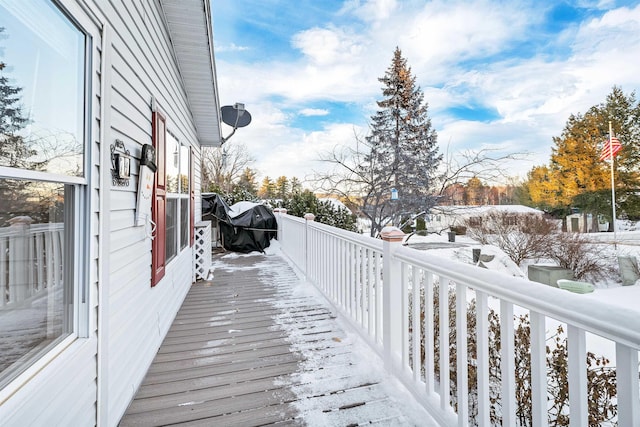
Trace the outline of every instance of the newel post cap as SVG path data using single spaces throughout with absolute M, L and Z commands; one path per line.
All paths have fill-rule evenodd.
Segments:
M 382 240 L 390 242 L 401 242 L 406 234 L 397 227 L 391 226 L 385 226 L 381 231 L 381 236 Z
M 17 216 L 7 220 L 10 224 L 10 226 L 18 226 L 23 225 L 27 226 L 33 223 L 34 221 L 31 217 L 27 216 Z
M 305 220 L 310 221 L 314 221 L 315 219 L 315 215 L 312 213 L 305 213 L 304 218 Z

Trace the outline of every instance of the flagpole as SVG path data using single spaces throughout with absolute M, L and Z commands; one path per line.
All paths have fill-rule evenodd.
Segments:
M 613 216 L 612 220 L 614 237 L 614 248 L 617 248 L 616 221 L 616 209 L 615 196 L 614 173 L 614 158 L 612 142 L 612 123 L 613 122 L 609 121 L 609 154 L 611 157 L 610 172 L 611 170 L 611 183 L 612 205 L 612 212 Z

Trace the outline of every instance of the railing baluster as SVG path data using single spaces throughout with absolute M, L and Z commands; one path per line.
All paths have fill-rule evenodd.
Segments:
M 8 259 L 7 261 L 8 242 L 8 238 L 3 236 L 0 240 L 0 307 L 4 307 L 7 303 L 6 298 L 6 294 L 8 285 L 7 274 L 8 272 L 7 267 Z
M 500 300 L 500 327 L 501 349 L 501 360 L 502 394 L 501 398 L 502 408 L 502 426 L 516 426 L 515 380 L 515 362 L 514 325 L 513 304 L 505 300 Z
M 616 343 L 616 370 L 617 390 L 618 412 L 618 426 L 640 426 L 640 409 L 638 359 L 638 350 L 634 349 L 622 344 Z
M 490 409 L 489 348 L 488 295 L 484 292 L 476 290 L 476 308 L 477 312 L 476 325 L 477 334 L 476 338 L 477 344 L 477 370 L 478 416 L 477 421 L 480 426 L 490 426 Z
M 339 305 L 338 290 L 338 268 L 337 266 L 339 254 L 338 252 L 339 246 L 339 242 L 335 239 L 331 239 L 331 251 L 332 255 L 331 278 L 332 282 L 331 286 L 332 288 L 331 295 L 333 299 L 337 302 L 336 305 Z
M 369 336 L 374 337 L 377 343 L 378 341 L 378 336 L 376 330 L 375 304 L 374 287 L 375 280 L 374 257 L 374 251 L 368 248 L 368 266 L 367 289 L 368 287 L 367 304 L 368 302 L 367 314 L 368 328 Z
M 457 378 L 458 426 L 466 426 L 469 420 L 468 403 L 468 378 L 467 325 L 467 308 L 466 295 L 467 287 L 462 284 L 456 283 L 456 352 L 457 370 L 456 374 Z
M 28 235 L 27 263 L 28 275 L 27 274 L 28 292 L 28 296 L 34 295 L 38 292 L 36 277 L 36 270 L 35 237 L 32 233 Z
M 570 427 L 588 425 L 587 373 L 586 354 L 586 342 L 585 331 L 573 325 L 567 325 L 568 363 L 569 396 L 570 416 Z
M 47 278 L 46 283 L 47 289 L 51 290 L 53 287 L 52 283 L 54 280 L 53 271 L 54 267 L 53 262 L 51 255 L 53 251 L 52 233 L 47 233 L 45 240 L 46 266 L 46 276 Z
M 375 276 L 375 300 L 376 338 L 377 342 L 382 343 L 382 329 L 383 317 L 382 313 L 383 295 L 381 275 L 382 275 L 382 262 L 380 254 L 376 253 L 375 256 L 376 269 Z
M 433 274 L 430 272 L 425 272 L 424 297 L 424 322 L 425 340 L 424 344 L 425 350 L 425 385 L 427 394 L 432 395 L 435 391 L 435 384 L 434 380 L 435 374 L 434 345 L 434 331 L 437 325 L 434 325 L 434 301 Z
M 405 263 L 401 263 L 401 308 L 399 315 L 401 316 L 401 327 L 402 335 L 401 333 L 402 345 L 402 369 L 404 370 L 409 367 L 409 312 L 408 296 L 409 274 L 409 266 Z
M 355 276 L 356 266 L 354 253 L 353 249 L 353 245 L 351 242 L 347 242 L 347 251 L 349 255 L 349 262 L 348 260 L 349 267 L 347 273 L 347 289 L 349 290 L 347 298 L 347 304 L 349 308 L 349 313 L 353 318 L 357 317 L 356 313 L 355 304 Z
M 355 290 L 355 321 L 362 326 L 362 308 L 361 301 L 362 297 L 361 286 L 362 274 L 361 276 L 362 262 L 362 250 L 354 244 L 355 275 L 354 282 Z
M 344 242 L 340 239 L 338 239 L 338 271 L 337 275 L 338 279 L 338 300 L 339 306 L 343 309 L 345 309 L 344 300 L 344 276 L 345 272 L 344 265 Z
M 541 427 L 548 426 L 547 394 L 546 355 L 546 338 L 545 317 L 541 314 L 531 310 L 530 318 L 531 365 L 532 403 L 532 427 Z
M 329 282 L 328 275 L 328 268 L 330 261 L 329 250 L 327 240 L 328 242 L 329 236 L 327 235 L 323 235 L 321 244 L 321 248 L 322 266 L 325 267 L 320 269 L 322 288 L 328 296 L 330 295 L 328 283 Z
M 449 279 L 440 276 L 439 295 L 439 353 L 440 379 L 439 383 L 440 405 L 441 409 L 446 411 L 450 406 L 450 375 L 449 334 L 449 320 L 448 297 Z
M 345 241 L 341 239 L 340 242 L 340 253 L 339 251 L 340 259 L 340 276 L 340 300 L 342 307 L 345 311 L 349 311 L 349 307 L 347 303 L 347 257 L 346 253 L 347 249 L 347 245 Z
M 421 309 L 420 303 L 421 287 L 421 276 L 423 272 L 422 269 L 413 267 L 412 271 L 412 340 L 413 378 L 414 382 L 419 383 L 421 376 L 421 356 L 420 352 L 421 348 L 421 325 L 422 325 L 420 313 Z
M 38 291 L 42 291 L 44 288 L 44 284 L 45 280 L 44 275 L 44 233 L 37 233 L 36 238 L 36 250 L 37 258 L 36 256 L 37 268 L 37 287 Z

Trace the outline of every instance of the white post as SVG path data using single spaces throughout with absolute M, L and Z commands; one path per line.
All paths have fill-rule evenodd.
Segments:
M 277 220 L 277 240 L 279 241 L 282 248 L 284 251 L 283 242 L 284 240 L 282 234 L 283 234 L 282 215 L 286 214 L 287 210 L 283 208 L 276 208 L 272 210 L 276 214 Z
M 570 406 L 570 427 L 588 426 L 588 385 L 586 355 L 586 335 L 584 330 L 572 325 L 568 325 L 567 330 L 568 356 L 569 408 Z
M 612 206 L 612 219 L 614 238 L 614 248 L 617 247 L 616 224 L 616 209 L 615 196 L 614 173 L 614 162 L 615 156 L 613 155 L 612 144 L 612 123 L 613 122 L 609 121 L 609 151 L 611 158 L 610 168 L 611 182 Z
M 29 229 L 33 219 L 27 216 L 17 216 L 9 220 L 11 230 L 15 232 L 15 235 L 11 236 L 9 242 L 9 302 L 17 302 L 25 300 L 29 297 L 30 284 L 28 282 L 28 270 L 32 267 L 33 261 L 29 259 L 28 247 Z
M 312 213 L 307 213 L 304 215 L 305 223 L 305 229 L 303 239 L 303 256 L 304 278 L 306 282 L 308 272 L 309 262 L 308 260 L 309 252 L 308 248 L 309 244 L 308 230 L 309 226 L 309 222 L 313 222 L 316 216 Z
M 618 425 L 623 426 L 635 426 L 640 425 L 640 398 L 638 372 L 638 350 L 616 342 L 616 370 L 617 384 L 618 406 Z
M 400 245 L 405 234 L 397 227 L 384 227 L 381 232 L 381 237 L 383 241 L 383 306 L 382 313 L 383 325 L 382 330 L 385 359 L 388 368 L 392 369 L 396 364 L 399 354 L 402 349 L 402 320 L 401 316 L 402 310 L 402 302 L 400 262 L 396 260 L 393 255 L 395 251 Z

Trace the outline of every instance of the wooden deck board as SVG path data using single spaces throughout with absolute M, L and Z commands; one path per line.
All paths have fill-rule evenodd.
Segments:
M 120 422 L 121 426 L 149 426 L 172 425 L 194 426 L 313 425 L 351 425 L 372 423 L 417 426 L 420 422 L 408 422 L 378 382 L 383 373 L 363 374 L 354 368 L 358 355 L 328 307 L 308 294 L 301 296 L 293 290 L 301 282 L 280 255 L 252 255 L 246 256 L 230 256 L 217 261 L 213 281 L 194 284 L 186 298 L 134 399 Z M 269 273 L 276 266 L 277 274 Z

